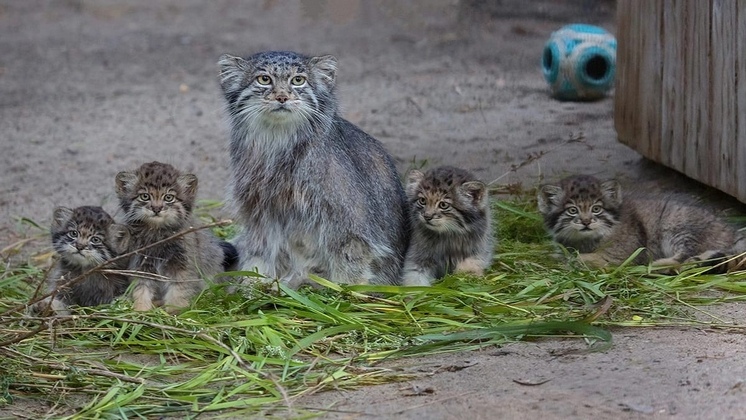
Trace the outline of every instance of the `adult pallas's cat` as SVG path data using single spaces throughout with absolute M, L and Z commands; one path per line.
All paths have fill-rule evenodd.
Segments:
M 240 230 L 236 241 L 242 270 L 257 271 L 269 281 L 276 280 L 296 288 L 314 274 L 339 283 L 362 284 L 397 284 L 408 241 L 407 213 L 404 194 L 392 159 L 379 142 L 339 115 L 336 94 L 337 60 L 332 56 L 307 57 L 293 52 L 268 51 L 243 58 L 225 55 L 220 58 L 220 79 L 231 127 L 230 152 L 232 177 L 230 198 Z

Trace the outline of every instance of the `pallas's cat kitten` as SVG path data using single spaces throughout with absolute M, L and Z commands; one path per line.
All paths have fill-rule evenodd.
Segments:
M 165 279 L 149 278 L 133 276 L 134 283 L 132 294 L 134 309 L 141 311 L 162 305 L 168 310 L 174 311 L 187 306 L 192 298 L 206 287 L 206 281 L 223 271 L 225 260 L 231 257 L 223 250 L 231 248 L 225 246 L 208 230 L 204 228 L 136 253 L 130 260 L 129 269 L 164 276 Z M 133 251 L 162 240 L 189 228 L 198 226 L 192 214 L 197 192 L 198 179 L 194 174 L 183 174 L 171 165 L 158 162 L 144 163 L 137 170 L 120 172 L 116 177 L 116 191 L 125 223 L 130 229 L 132 236 L 128 250 Z
M 736 230 L 709 210 L 697 205 L 692 199 L 680 194 L 627 194 L 623 200 L 621 187 L 616 180 L 601 181 L 588 175 L 577 175 L 562 179 L 558 185 L 546 185 L 541 188 L 538 197 L 538 207 L 544 218 L 545 225 L 558 243 L 580 252 L 580 258 L 592 267 L 601 267 L 608 264 L 617 265 L 625 261 L 639 248 L 645 248 L 634 261 L 637 265 L 651 263 L 656 266 L 675 267 L 687 261 L 699 261 L 738 252 L 746 244 Z
M 331 56 L 307 57 L 296 53 L 271 51 L 243 58 L 225 55 L 219 60 L 221 82 L 231 126 L 230 156 L 232 177 L 231 198 L 240 232 L 236 240 L 242 270 L 257 271 L 269 282 L 275 279 L 294 288 L 306 281 L 309 274 L 315 274 L 339 283 L 363 284 L 367 283 L 394 284 L 398 282 L 408 236 L 404 193 L 392 160 L 379 142 L 339 116 L 335 91 L 337 60 Z
M 454 271 L 482 275 L 484 270 L 491 264 L 494 247 L 488 195 L 485 184 L 478 180 L 469 172 L 459 168 L 445 166 L 432 169 L 425 173 L 415 170 L 409 171 L 406 182 L 406 193 L 410 207 L 412 236 L 403 271 L 403 284 L 413 286 L 430 285 L 434 280 Z
M 129 233 L 126 227 L 115 223 L 111 216 L 100 207 L 82 206 L 74 209 L 59 207 L 54 209 L 51 230 L 51 235 L 53 247 L 59 258 L 47 277 L 47 293 L 57 292 L 53 299 L 48 298 L 33 305 L 32 312 L 44 312 L 48 307 L 60 314 L 66 314 L 68 306 L 96 306 L 109 303 L 126 291 L 130 281 L 126 276 L 109 272 L 95 271 L 88 275 L 82 280 L 77 280 L 68 287 L 64 287 L 69 281 L 77 278 L 91 269 L 117 256 L 126 249 Z M 113 262 L 101 269 L 112 270 L 124 268 L 125 262 Z

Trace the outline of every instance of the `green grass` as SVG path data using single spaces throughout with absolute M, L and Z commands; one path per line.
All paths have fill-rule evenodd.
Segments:
M 589 350 L 602 350 L 611 344 L 610 327 L 722 324 L 716 317 L 704 317 L 697 307 L 746 298 L 746 273 L 704 275 L 697 267 L 672 276 L 654 274 L 646 267 L 625 266 L 605 271 L 588 271 L 560 252 L 546 237 L 532 199 L 524 198 L 495 202 L 496 231 L 501 241 L 493 268 L 482 278 L 450 275 L 434 287 L 343 286 L 316 279 L 324 288 L 295 291 L 280 287 L 280 293 L 242 286 L 234 294 L 219 285 L 206 290 L 189 309 L 174 317 L 158 310 L 146 313 L 134 313 L 125 299 L 106 307 L 83 309 L 66 318 L 26 318 L 11 309 L 28 301 L 44 278 L 44 267 L 2 267 L 0 274 L 0 413 L 22 414 L 31 417 L 109 418 L 171 416 L 179 417 L 260 415 L 305 416 L 314 414 L 296 406 L 300 396 L 333 388 L 351 388 L 408 379 L 405 375 L 386 369 L 384 362 L 399 358 L 475 349 L 524 339 L 550 336 L 573 337 L 587 341 Z M 231 226 L 217 229 L 217 235 L 230 236 Z M 201 214 L 209 221 L 209 209 Z

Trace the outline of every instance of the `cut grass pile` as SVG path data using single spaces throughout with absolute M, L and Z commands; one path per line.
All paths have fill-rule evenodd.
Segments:
M 206 290 L 189 309 L 174 317 L 159 310 L 136 314 L 125 299 L 105 307 L 80 309 L 73 316 L 30 318 L 13 309 L 28 302 L 45 276 L 42 267 L 4 267 L 0 273 L 0 411 L 14 415 L 91 418 L 153 416 L 194 416 L 201 414 L 243 416 L 261 413 L 312 414 L 293 404 L 299 396 L 336 387 L 355 387 L 408 379 L 380 363 L 397 358 L 474 349 L 532 337 L 556 336 L 585 338 L 591 351 L 611 344 L 610 326 L 721 325 L 720 319 L 704 317 L 694 306 L 746 298 L 746 273 L 707 275 L 695 267 L 676 275 L 653 274 L 648 267 L 625 266 L 607 271 L 588 271 L 567 258 L 557 258 L 558 251 L 546 237 L 532 199 L 526 198 L 495 202 L 496 229 L 500 242 L 494 266 L 483 278 L 450 276 L 434 287 L 342 286 L 315 279 L 324 288 L 295 291 L 280 286 L 280 293 L 242 286 L 232 294 L 219 285 Z M 229 236 L 230 226 L 217 233 Z

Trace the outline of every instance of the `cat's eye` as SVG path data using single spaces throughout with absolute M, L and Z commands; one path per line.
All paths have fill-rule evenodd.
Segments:
M 566 210 L 567 214 L 572 215 L 576 215 L 578 214 L 578 210 L 577 207 L 571 206 L 573 207 L 568 207 Z
M 259 75 L 258 77 L 257 75 L 256 81 L 261 85 L 267 85 L 271 84 L 271 78 L 267 75 Z
M 603 210 L 602 206 L 598 205 L 594 205 L 593 207 L 592 205 L 591 212 L 594 214 L 600 214 Z
M 94 236 L 90 238 L 90 243 L 96 245 L 101 244 L 102 242 L 101 238 L 97 237 L 98 236 Z
M 424 207 L 426 205 L 426 201 L 425 198 L 421 197 L 417 200 L 417 204 L 422 207 Z
M 138 196 L 138 200 L 143 201 L 141 202 L 146 202 L 150 200 L 150 195 L 147 193 L 140 193 Z
M 444 210 L 446 210 L 450 208 L 451 207 L 449 203 L 442 201 L 438 204 L 439 209 Z
M 174 201 L 175 200 L 175 196 L 176 195 L 168 193 L 170 194 L 166 194 L 163 196 L 163 200 L 168 203 L 170 203 Z
M 306 78 L 302 76 L 294 76 L 291 80 L 291 84 L 295 86 L 300 86 L 306 83 Z
M 71 238 L 77 238 L 79 235 L 78 231 L 74 230 L 72 230 L 68 232 L 68 236 Z

